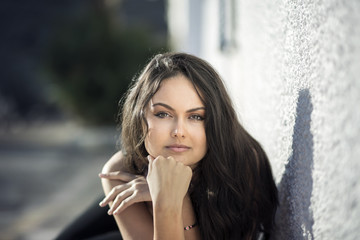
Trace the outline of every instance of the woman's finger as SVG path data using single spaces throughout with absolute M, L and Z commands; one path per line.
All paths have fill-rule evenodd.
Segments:
M 132 190 L 129 188 L 117 195 L 113 202 L 113 203 L 108 212 L 109 215 L 113 214 L 115 211 L 113 210 L 117 209 L 122 202 L 123 200 L 127 198 L 133 194 L 133 190 Z
M 113 213 L 115 215 L 119 214 L 120 213 L 126 209 L 128 207 L 137 202 L 139 202 L 139 198 L 135 195 L 137 195 L 136 192 L 133 192 L 133 194 L 123 200 L 119 206 Z
M 124 191 L 132 186 L 127 184 L 123 184 L 121 185 L 115 186 L 109 193 L 99 204 L 99 206 L 103 207 L 105 206 L 116 198 L 117 195 L 123 191 Z
M 150 174 L 152 168 L 152 164 L 154 159 L 152 156 L 148 155 L 147 158 L 149 162 L 148 167 L 148 174 Z
M 140 176 L 129 173 L 121 171 L 116 171 L 118 172 L 101 173 L 99 173 L 99 177 L 108 179 L 119 180 L 126 182 L 129 182 L 138 177 Z

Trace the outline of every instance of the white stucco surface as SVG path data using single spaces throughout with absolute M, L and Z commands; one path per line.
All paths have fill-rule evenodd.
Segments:
M 224 78 L 233 98 L 243 124 L 255 138 L 259 140 L 268 154 L 279 191 L 280 207 L 277 216 L 277 232 L 274 239 L 360 239 L 360 72 L 360 0 L 297 1 L 247 0 L 237 1 L 237 49 L 227 53 L 220 52 L 216 43 L 210 44 L 217 32 L 210 26 L 217 26 L 216 0 L 203 0 L 205 9 L 202 14 L 203 32 L 202 41 L 210 39 L 197 54 L 211 62 Z
M 241 24 L 239 37 L 241 44 L 241 80 L 235 84 L 241 96 L 243 109 L 241 111 L 245 124 L 264 146 L 271 160 L 279 191 L 280 201 L 280 208 L 277 215 L 278 239 L 359 239 L 360 215 L 360 188 L 359 184 L 360 170 L 360 46 L 360 1 L 243 1 L 240 8 Z

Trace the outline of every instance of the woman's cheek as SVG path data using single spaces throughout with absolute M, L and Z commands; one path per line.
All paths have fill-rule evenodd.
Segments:
M 151 154 L 152 148 L 151 144 L 152 140 L 153 132 L 152 128 L 149 127 L 148 130 L 147 137 L 146 135 L 145 142 L 145 147 L 148 153 Z
M 159 155 L 160 153 L 159 151 L 161 143 L 161 139 L 159 139 L 159 134 L 157 130 L 158 129 L 150 128 L 150 125 L 149 128 L 147 136 L 145 139 L 145 147 L 147 151 L 151 156 L 155 157 Z

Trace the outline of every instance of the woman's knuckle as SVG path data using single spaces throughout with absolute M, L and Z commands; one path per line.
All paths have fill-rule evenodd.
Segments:
M 123 201 L 122 202 L 121 204 L 123 208 L 126 208 L 129 204 L 129 199 L 126 199 Z
M 115 192 L 115 188 L 111 189 L 111 190 L 108 195 L 108 196 L 112 196 Z
M 117 195 L 114 200 L 114 202 L 118 202 L 120 200 L 121 196 L 119 195 Z
M 133 192 L 132 196 L 134 197 L 138 197 L 139 195 L 139 191 L 137 190 Z

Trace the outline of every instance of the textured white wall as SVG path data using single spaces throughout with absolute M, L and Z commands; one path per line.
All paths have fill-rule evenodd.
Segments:
M 277 239 L 360 239 L 360 230 L 360 110 L 360 1 L 355 0 L 341 1 L 330 0 L 326 1 L 258 1 L 242 1 L 240 8 L 240 30 L 239 37 L 241 45 L 241 80 L 236 85 L 241 95 L 243 109 L 241 111 L 245 124 L 264 146 L 270 157 L 280 193 L 280 207 L 277 217 L 278 230 Z
M 202 23 L 202 50 L 196 54 L 209 60 L 223 75 L 237 107 L 242 123 L 262 144 L 269 155 L 280 194 L 280 208 L 277 214 L 278 231 L 274 239 L 360 239 L 360 62 L 360 1 L 356 0 L 309 0 L 299 1 L 259 0 L 247 0 L 237 1 L 238 27 L 238 47 L 235 52 L 223 53 L 219 51 L 218 45 L 214 39 L 217 35 L 215 27 L 218 21 L 216 7 L 219 1 L 211 0 L 203 0 L 204 8 Z

